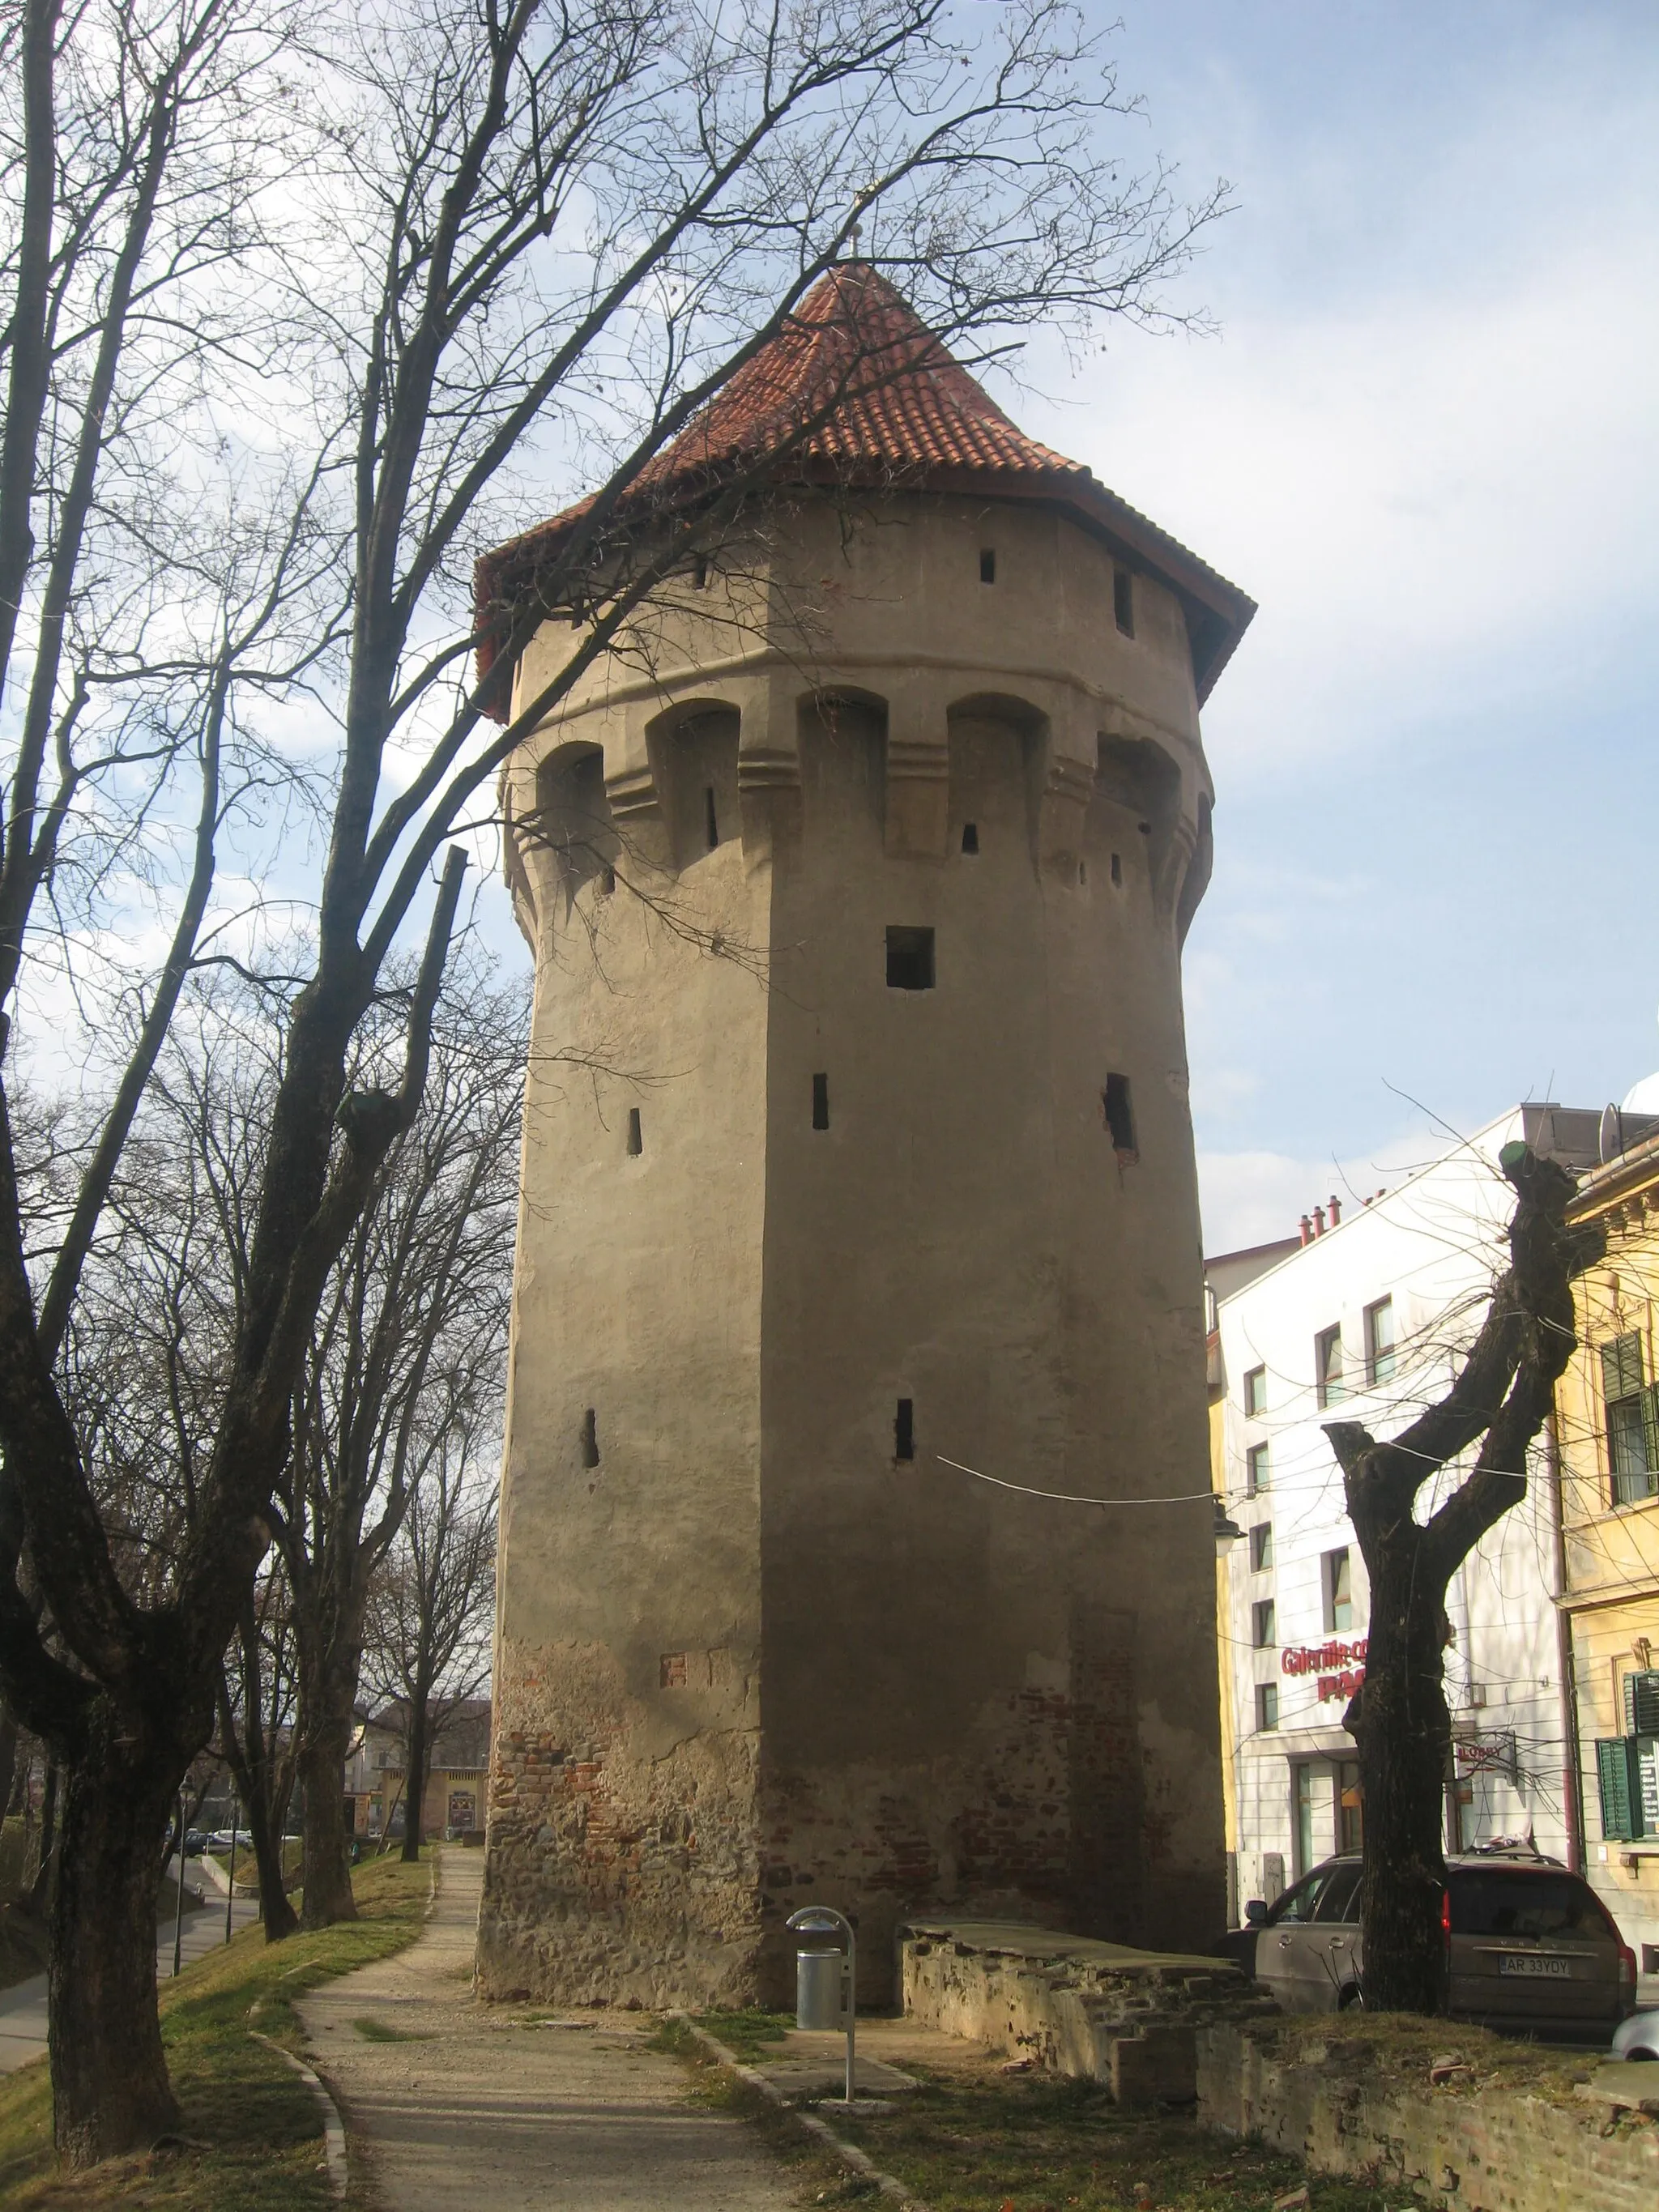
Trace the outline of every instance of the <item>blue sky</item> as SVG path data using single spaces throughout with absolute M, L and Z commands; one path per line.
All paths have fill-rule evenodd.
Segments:
M 1146 143 L 1178 160 L 1193 189 L 1225 175 L 1239 203 L 1178 292 L 1220 319 L 1217 339 L 1121 335 L 1079 375 L 1044 363 L 1018 414 L 1253 592 L 1262 611 L 1206 713 L 1206 741 L 1218 788 L 1216 877 L 1187 948 L 1188 1024 L 1208 1249 L 1282 1234 L 1344 1175 L 1362 1190 L 1426 1153 L 1440 1125 L 1470 1130 L 1522 1096 L 1600 1106 L 1659 1065 L 1659 971 L 1648 851 L 1659 791 L 1653 746 L 1659 394 L 1659 9 L 1640 5 L 1314 4 L 1312 0 L 1130 2 L 1117 42 L 1124 83 L 1147 95 Z
M 1282 1234 L 1331 1189 L 1368 1191 L 1526 1097 L 1599 1107 L 1659 1066 L 1659 968 L 1648 850 L 1659 809 L 1653 734 L 1659 501 L 1659 8 L 1645 4 L 1401 0 L 1128 0 L 1111 48 L 1147 112 L 1125 136 L 1176 161 L 1194 194 L 1224 175 L 1237 200 L 1173 297 L 1218 319 L 1213 338 L 1121 331 L 1082 368 L 1038 346 L 1012 410 L 1253 593 L 1261 611 L 1205 713 L 1205 738 L 1218 788 L 1216 874 L 1186 951 L 1187 1007 L 1206 1248 L 1216 1252 Z M 486 935 L 521 957 L 498 887 L 480 900 Z M 1085 0 L 1103 31 L 1120 10 Z

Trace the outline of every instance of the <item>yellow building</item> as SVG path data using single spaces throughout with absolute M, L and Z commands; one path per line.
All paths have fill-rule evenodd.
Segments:
M 1644 1976 L 1659 1975 L 1659 1134 L 1649 1134 L 1585 1176 L 1573 1205 L 1572 1218 L 1605 1231 L 1606 1256 L 1583 1275 L 1577 1291 L 1578 1348 L 1558 1391 L 1558 1426 L 1562 1476 L 1563 1603 L 1576 1700 L 1585 1870 L 1637 1952 Z

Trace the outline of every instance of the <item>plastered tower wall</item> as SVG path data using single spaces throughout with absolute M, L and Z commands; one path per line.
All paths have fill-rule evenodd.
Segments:
M 648 661 L 612 662 L 514 760 L 507 783 L 515 898 L 538 958 L 501 1541 L 495 1754 L 479 1969 L 486 1990 L 572 2000 L 731 2002 L 784 1988 L 783 1917 L 810 1897 L 858 1912 L 867 1998 L 887 1995 L 891 1924 L 907 1907 L 997 1913 L 1171 1947 L 1204 1940 L 1223 1911 L 1211 1539 L 1202 1505 L 1103 1511 L 1011 1496 L 939 1465 L 939 1453 L 1020 1484 L 1115 1498 L 1206 1488 L 1200 1251 L 1180 1002 L 1178 940 L 1207 872 L 1209 793 L 1182 607 L 1152 574 L 1133 575 L 1128 637 L 1114 553 L 1055 508 L 915 493 L 863 503 L 781 499 L 767 534 L 654 622 Z M 887 929 L 933 930 L 933 988 L 889 988 Z M 1109 1076 L 1127 1077 L 1133 1146 L 1116 1145 L 1102 1109 Z M 571 635 L 549 623 L 519 673 L 526 697 Z M 915 1457 L 895 1455 L 899 1400 L 911 1404 Z

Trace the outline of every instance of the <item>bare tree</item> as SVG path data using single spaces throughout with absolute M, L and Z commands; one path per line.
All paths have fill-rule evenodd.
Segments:
M 522 990 L 486 989 L 475 967 L 464 969 L 435 1013 L 427 1095 L 412 1130 L 393 1147 L 327 1287 L 295 1398 L 291 1455 L 278 1481 L 272 1523 L 291 1592 L 298 1692 L 297 1757 L 305 1796 L 303 1923 L 313 1928 L 354 1915 L 342 1776 L 356 1715 L 372 1585 L 412 1511 L 422 1533 L 449 1516 L 454 1442 L 495 1411 L 503 1382 L 516 1210 L 520 1124 L 528 1012 Z
M 397 1709 L 402 1718 L 407 1799 L 402 1856 L 414 1862 L 422 1844 L 422 1808 L 433 1752 L 453 1714 L 489 1681 L 497 1527 L 493 1465 L 486 1475 L 476 1456 L 480 1416 L 489 1423 L 484 1435 L 498 1443 L 500 1366 L 470 1376 L 442 1451 L 415 1492 L 403 1528 L 383 1564 L 371 1598 L 366 1660 L 374 1689 Z
M 1499 1163 L 1516 1196 L 1509 1232 L 1510 1265 L 1494 1286 L 1484 1322 L 1448 1393 L 1392 1439 L 1379 1443 L 1357 1421 L 1323 1425 L 1343 1474 L 1346 1500 L 1369 1574 L 1371 1607 L 1364 1682 L 1344 1717 L 1360 1752 L 1366 1843 L 1362 1893 L 1365 2002 L 1371 2008 L 1435 2014 L 1446 2003 L 1441 1912 L 1446 1882 L 1441 1817 L 1452 1732 L 1443 1686 L 1447 1589 L 1453 1574 L 1480 1540 L 1526 1493 L 1526 1453 L 1552 1409 L 1554 1386 L 1575 1348 L 1572 1277 L 1595 1254 L 1595 1246 L 1565 1221 L 1575 1181 L 1565 1170 L 1516 1141 L 1503 1147 Z M 1417 1501 L 1442 1470 L 1482 1438 L 1471 1470 L 1419 1521 Z
M 319 1304 L 420 1104 L 464 854 L 438 854 L 507 756 L 617 643 L 656 589 L 769 494 L 778 459 L 813 423 L 782 421 L 711 464 L 695 500 L 654 500 L 649 464 L 851 246 L 896 276 L 944 337 L 986 352 L 1037 320 L 1158 316 L 1161 286 L 1221 197 L 1182 209 L 1161 171 L 1121 159 L 1105 126 L 1128 106 L 1060 0 L 1018 0 L 960 33 L 942 0 L 827 0 L 670 9 L 659 0 L 454 0 L 369 23 L 307 19 L 308 46 L 275 68 L 286 19 L 210 0 L 144 0 L 60 16 L 58 0 L 12 0 L 0 29 L 18 64 L 3 125 L 21 214 L 1 252 L 9 387 L 0 488 L 0 702 L 17 693 L 0 878 L 0 1006 L 6 1024 L 0 1130 L 0 1692 L 54 1748 L 66 1780 L 51 1942 L 55 2139 L 72 2162 L 133 2148 L 177 2123 L 153 2002 L 155 1844 L 179 1778 L 212 1731 L 222 1658 L 254 1582 L 293 1454 Z M 204 930 L 226 830 L 222 744 L 240 707 L 303 684 L 338 736 L 323 863 L 264 1131 L 232 1338 L 164 1573 L 139 1595 L 127 1588 L 64 1393 L 59 1365 L 100 1220 Z M 77 942 L 53 902 L 103 880 L 62 862 L 76 793 L 108 853 L 181 816 L 190 773 L 194 830 L 154 878 L 166 945 L 52 1254 L 27 1252 L 8 1106 L 28 978 L 58 973 Z M 280 501 L 254 503 L 246 568 L 214 569 L 173 538 L 237 444 L 204 393 L 239 391 L 260 423 L 281 381 Z M 524 511 L 529 471 L 510 472 L 533 429 L 543 464 L 590 470 L 600 488 L 554 556 L 475 617 L 465 599 L 471 555 Z M 359 1049 L 390 956 L 424 908 L 431 916 L 393 1070 Z M 552 607 L 575 613 L 569 659 L 499 728 L 501 679 Z M 140 618 L 207 608 L 188 651 L 167 659 Z M 281 130 L 308 125 L 310 158 L 273 190 Z M 74 733 L 97 698 L 107 740 L 76 755 Z M 108 653 L 119 612 L 144 649 Z M 482 630 L 495 680 L 471 679 Z
M 222 1670 L 217 1741 L 234 1780 L 253 1845 L 260 1899 L 260 1912 L 267 1942 L 278 1942 L 298 1929 L 299 1919 L 288 1894 L 284 1855 L 284 1832 L 295 1788 L 297 1759 L 296 1676 L 291 1607 L 287 1582 L 279 1560 L 267 1563 L 246 1607 Z

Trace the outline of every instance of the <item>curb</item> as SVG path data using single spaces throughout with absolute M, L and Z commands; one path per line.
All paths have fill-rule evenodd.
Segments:
M 346 2133 L 342 2115 L 331 2091 L 313 2069 L 298 2057 L 257 2030 L 249 2029 L 250 2036 L 283 2059 L 306 2081 L 322 2108 L 326 2163 L 331 2192 L 337 2199 L 344 2199 L 348 2187 L 349 2165 Z
M 838 2136 L 819 2115 L 790 2104 L 779 2087 L 763 2074 L 743 2063 L 713 2034 L 678 2008 L 666 2015 L 682 2024 L 712 2056 L 748 2085 L 758 2089 L 769 2101 L 819 2141 L 856 2174 L 875 2183 L 883 2195 L 891 2198 L 907 2212 L 929 2212 L 929 2208 L 899 2180 L 880 2170 L 862 2149 Z

